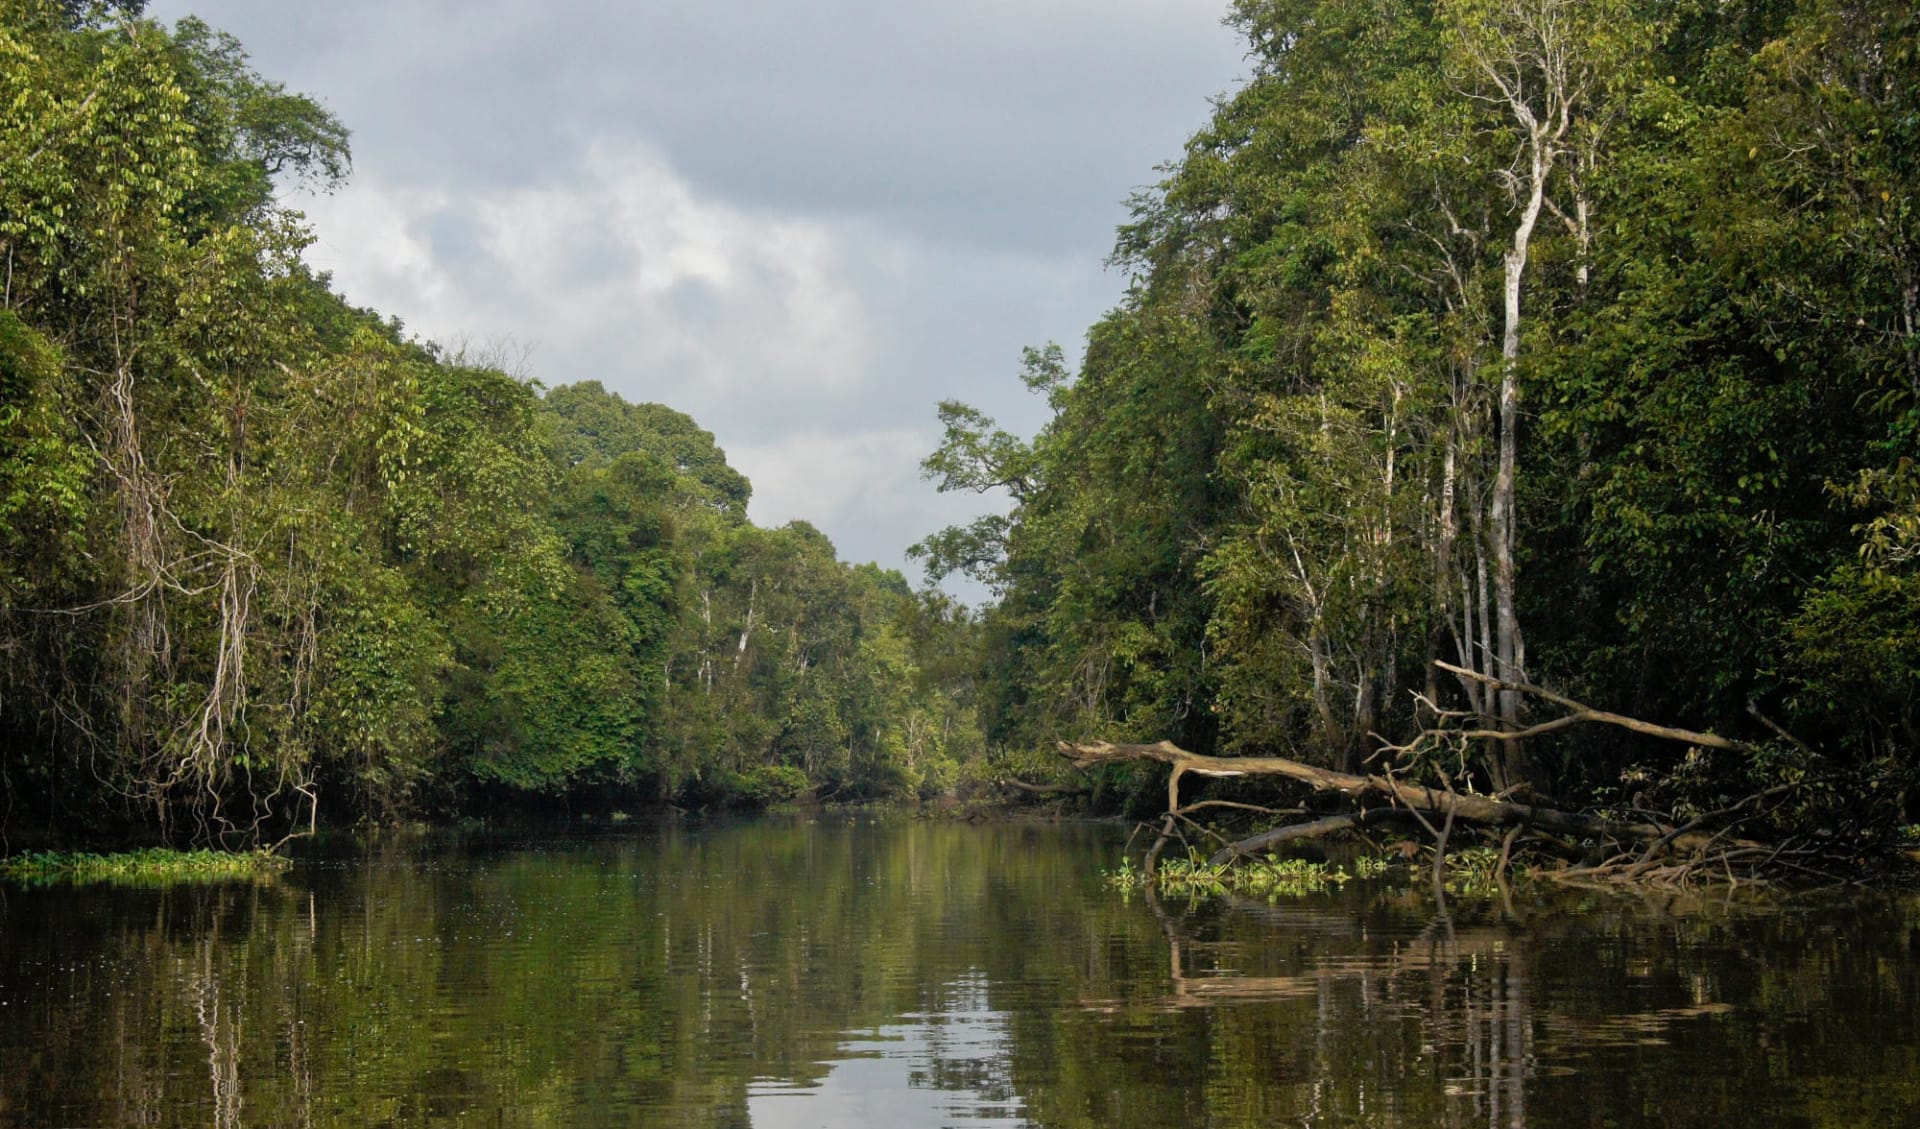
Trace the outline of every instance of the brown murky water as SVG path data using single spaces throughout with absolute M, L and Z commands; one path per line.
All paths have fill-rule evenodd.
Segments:
M 586 1125 L 811 1127 L 1028 1126 L 1920 1126 L 1920 901 L 1889 896 L 1764 908 L 1597 897 L 1455 907 L 1444 922 L 1416 894 L 1377 884 L 1279 904 L 1155 905 L 1106 890 L 1100 872 L 1116 863 L 1125 830 L 1102 826 L 969 826 L 843 816 L 378 852 L 305 862 L 274 881 L 152 889 L 0 887 L 0 1126 Z

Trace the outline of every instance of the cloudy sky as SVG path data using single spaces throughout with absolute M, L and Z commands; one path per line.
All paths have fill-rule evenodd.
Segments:
M 168 21 L 193 13 L 240 38 L 261 74 L 321 99 L 353 131 L 354 175 L 334 196 L 295 196 L 319 237 L 309 256 L 351 300 L 399 317 L 420 336 L 525 358 L 524 372 L 550 386 L 595 378 L 629 399 L 660 401 L 694 415 L 752 480 L 754 521 L 810 520 L 829 534 L 844 558 L 904 567 L 904 546 L 993 503 L 936 494 L 917 466 L 936 440 L 935 403 L 962 398 L 1028 435 L 1044 415 L 1016 378 L 1021 346 L 1058 340 L 1074 354 L 1090 324 L 1119 298 L 1125 280 L 1102 267 L 1129 192 L 1148 183 L 1246 69 L 1220 0 L 781 0 L 590 2 L 582 0 L 155 0 L 147 14 Z

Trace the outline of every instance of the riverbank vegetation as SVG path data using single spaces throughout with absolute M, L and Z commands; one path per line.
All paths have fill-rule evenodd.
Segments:
M 751 486 L 693 419 L 662 405 L 627 403 L 594 381 L 546 390 L 492 360 L 411 338 L 397 320 L 348 304 L 300 258 L 310 236 L 280 191 L 335 187 L 351 168 L 347 129 L 318 103 L 252 71 L 240 43 L 192 18 L 168 29 L 140 18 L 141 5 L 0 0 L 0 832 L 11 843 L 142 839 L 246 847 L 335 823 L 568 804 L 573 809 L 912 797 L 945 789 L 980 748 L 967 664 L 975 623 L 962 608 L 883 569 L 840 563 L 828 539 L 803 522 L 766 530 L 747 520 Z
M 966 572 L 997 597 L 980 615 L 875 566 L 850 566 L 806 523 L 762 530 L 746 518 L 752 487 L 693 419 L 588 381 L 549 390 L 489 358 L 417 340 L 395 318 L 351 306 L 300 258 L 309 236 L 282 192 L 336 186 L 351 168 L 347 129 L 320 105 L 252 71 L 241 45 L 195 19 L 168 29 L 139 17 L 142 4 L 0 0 L 0 833 L 44 839 L 124 835 L 249 847 L 338 823 L 559 806 L 575 810 L 933 797 L 964 778 L 1083 809 L 1124 807 L 1208 853 L 1394 821 L 1434 844 L 1611 879 L 1858 877 L 1902 843 L 1920 772 L 1920 118 L 1913 5 L 1834 0 L 1235 1 L 1251 69 L 1120 227 L 1114 258 L 1130 285 L 1075 363 L 1055 345 L 1027 351 L 1022 379 L 1053 415 L 1028 439 L 953 401 L 926 469 L 941 488 L 1002 494 L 1011 506 L 915 546 L 933 578 Z
M 264 850 L 244 851 L 146 849 L 112 854 L 77 852 L 24 852 L 0 860 L 0 878 L 27 883 L 66 882 L 106 882 L 124 884 L 150 884 L 247 878 L 278 873 L 291 865 L 283 856 Z
M 941 406 L 948 437 L 925 466 L 944 489 L 1003 489 L 1012 508 L 918 545 L 932 576 L 966 571 L 1000 594 L 983 624 L 983 722 L 994 745 L 1066 751 L 1107 788 L 1131 779 L 1136 809 L 1178 835 L 1245 765 L 1206 763 L 1260 756 L 1340 778 L 1282 769 L 1229 797 L 1276 808 L 1262 823 L 1416 817 L 1428 840 L 1478 836 L 1590 876 L 1829 880 L 1869 870 L 1913 820 L 1920 741 L 1920 114 L 1915 9 L 1909 2 L 1498 0 L 1352 4 L 1341 0 L 1237 0 L 1230 19 L 1246 38 L 1251 72 L 1132 209 L 1112 261 L 1131 278 L 1126 299 L 1092 329 L 1077 373 L 1060 349 L 1031 350 L 1023 379 L 1053 410 L 1031 440 L 1007 433 L 962 403 Z M 1180 765 L 1208 769 L 1211 791 L 1158 798 Z M 1029 784 L 1058 774 L 1027 762 Z

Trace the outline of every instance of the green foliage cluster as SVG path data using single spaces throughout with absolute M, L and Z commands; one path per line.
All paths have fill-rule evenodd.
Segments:
M 111 854 L 29 851 L 0 860 L 0 879 L 37 883 L 62 881 L 136 884 L 252 877 L 282 871 L 290 865 L 284 857 L 265 851 L 236 852 L 155 848 Z
M 1920 750 L 1920 334 L 1920 16 L 1911 2 L 1547 0 L 1236 0 L 1231 19 L 1247 39 L 1251 70 L 1121 227 L 1114 259 L 1133 279 L 1124 301 L 1091 329 L 1080 371 L 1067 373 L 1058 349 L 1030 352 L 1026 380 L 1054 411 L 1031 442 L 1005 434 L 961 404 L 941 407 L 949 435 L 926 469 L 945 489 L 1005 488 L 1012 512 L 918 545 L 931 573 L 970 570 L 1001 594 L 983 625 L 983 725 L 997 744 L 1044 746 L 1058 738 L 1169 739 L 1198 752 L 1276 751 L 1344 769 L 1409 738 L 1443 709 L 1480 728 L 1547 719 L 1431 661 L 1552 686 L 1606 709 L 1779 749 L 1765 765 L 1717 757 L 1710 779 L 1672 781 L 1704 810 L 1799 773 L 1828 782 L 1810 824 L 1841 818 L 1869 831 L 1912 821 Z M 1565 798 L 1634 800 L 1642 782 L 1690 772 L 1686 749 L 1591 727 L 1478 751 L 1465 779 L 1490 790 L 1523 782 Z
M 239 43 L 191 18 L 169 29 L 139 18 L 139 6 L 0 0 L 0 787 L 12 824 L 244 846 L 334 821 L 513 804 L 775 803 L 801 796 L 909 798 L 942 790 L 978 751 L 968 612 L 881 569 L 843 565 L 825 536 L 801 523 L 767 531 L 746 521 L 750 485 L 691 418 L 660 405 L 626 403 L 593 381 L 548 391 L 486 363 L 407 338 L 400 323 L 346 304 L 300 258 L 310 236 L 275 186 L 335 184 L 351 168 L 347 130 L 319 104 L 253 72 Z
M 1294 857 L 1270 856 L 1237 864 L 1208 862 L 1203 856 L 1193 854 L 1161 860 L 1150 880 L 1155 890 L 1165 895 L 1193 898 L 1230 894 L 1276 901 L 1335 890 L 1354 877 L 1334 863 Z M 1150 882 L 1146 874 L 1124 858 L 1120 867 L 1105 876 L 1108 887 L 1125 892 L 1140 888 Z M 1364 877 L 1374 877 L 1380 872 L 1369 867 L 1355 872 Z
M 1480 845 L 1456 851 L 1450 851 L 1445 860 L 1445 881 L 1449 892 L 1470 897 L 1492 897 L 1499 893 L 1503 877 L 1499 871 L 1501 854 L 1499 847 L 1488 845 Z
M 1431 868 L 1410 863 L 1405 855 L 1358 855 L 1345 864 L 1294 856 L 1276 855 L 1219 863 L 1210 862 L 1206 856 L 1192 852 L 1159 860 L 1152 877 L 1126 856 L 1118 867 L 1105 873 L 1105 886 L 1126 896 L 1150 885 L 1157 893 L 1191 899 L 1228 895 L 1277 901 L 1336 890 L 1351 880 L 1390 881 L 1402 885 L 1423 880 Z M 1473 899 L 1498 896 L 1507 877 L 1500 872 L 1501 851 L 1498 846 L 1481 844 L 1447 852 L 1442 878 L 1449 893 Z

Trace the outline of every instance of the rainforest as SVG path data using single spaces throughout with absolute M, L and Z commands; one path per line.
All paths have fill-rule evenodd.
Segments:
M 318 102 L 254 71 L 240 42 L 198 20 L 144 20 L 141 5 L 7 0 L 0 7 L 0 831 L 23 844 L 266 847 L 318 829 L 562 810 L 609 814 L 839 801 L 1045 797 L 1072 810 L 1154 814 L 1182 757 L 1251 757 L 1614 818 L 1761 840 L 1831 877 L 1898 854 L 1913 831 L 1920 718 L 1920 230 L 1914 9 L 1904 2 L 1660 0 L 1238 0 L 1229 13 L 1251 68 L 1131 206 L 1112 253 L 1128 289 L 1078 348 L 1030 347 L 1018 374 L 1051 417 L 1037 435 L 1014 435 L 962 401 L 938 406 L 945 437 L 924 463 L 933 488 L 982 493 L 986 514 L 914 545 L 931 582 L 964 573 L 991 594 L 979 610 L 877 565 L 850 565 L 806 522 L 761 529 L 746 519 L 752 486 L 699 423 L 668 405 L 629 402 L 592 379 L 548 388 L 503 356 L 421 340 L 392 315 L 353 306 L 302 259 L 312 234 L 286 196 L 350 176 L 349 130 Z M 1297 783 L 1198 776 L 1266 804 Z
M 670 403 L 687 382 L 614 364 L 547 383 L 525 349 L 434 340 L 316 267 L 331 235 L 302 211 L 356 174 L 349 122 L 256 66 L 240 40 L 200 18 L 155 19 L 146 0 L 0 0 L 0 1125 L 1084 1126 L 1893 1126 L 1920 1109 L 1920 20 L 1912 0 L 1232 0 L 1224 13 L 1246 66 L 1113 220 L 1117 299 L 1072 346 L 1037 341 L 962 396 L 925 404 L 921 497 L 947 508 L 894 567 L 849 562 L 810 521 L 757 524 L 743 443 Z M 808 9 L 851 43 L 868 17 L 938 86 L 972 30 L 925 6 Z M 511 4 L 377 6 L 437 24 L 429 78 Z M 550 66 L 529 46 L 565 5 L 529 5 L 488 66 Z M 874 64 L 857 49 L 814 59 L 794 33 L 774 85 Z M 965 21 L 1073 25 L 1073 4 L 963 5 Z M 585 90 L 612 29 L 566 25 L 568 82 Z M 727 52 L 751 47 L 780 12 L 724 5 Z M 692 28 L 698 4 L 571 13 Z M 801 115 L 745 97 L 716 110 L 793 125 Z M 804 335 L 773 318 L 765 358 Z M 753 150 L 755 176 L 805 178 Z

